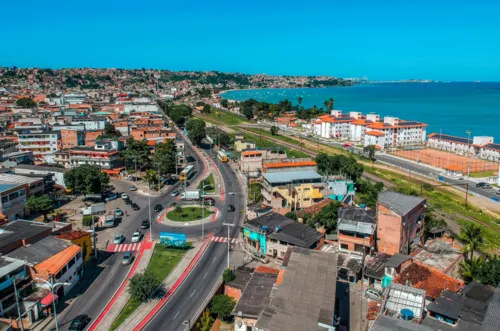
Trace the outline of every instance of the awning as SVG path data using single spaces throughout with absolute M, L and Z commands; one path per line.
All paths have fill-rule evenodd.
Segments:
M 40 301 L 43 306 L 48 306 L 52 304 L 54 300 L 56 300 L 58 299 L 58 295 L 56 294 L 50 293 Z

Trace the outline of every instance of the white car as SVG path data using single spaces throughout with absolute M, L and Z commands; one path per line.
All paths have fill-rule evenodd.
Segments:
M 123 200 L 127 200 L 129 198 L 127 194 L 123 193 L 122 192 L 121 197 Z
M 135 243 L 139 242 L 142 238 L 142 233 L 140 232 L 134 232 L 131 239 L 132 242 Z

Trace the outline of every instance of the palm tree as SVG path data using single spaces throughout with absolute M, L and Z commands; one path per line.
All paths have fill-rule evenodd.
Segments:
M 298 102 L 298 108 L 300 111 L 301 102 L 302 104 L 303 99 L 300 95 L 297 100 Z
M 325 112 L 327 109 L 328 111 L 328 103 L 329 105 L 328 100 L 325 100 L 323 104 Z
M 465 260 L 460 263 L 460 271 L 461 275 L 465 280 L 469 281 L 474 279 L 478 270 L 479 270 L 482 264 L 483 264 L 485 260 L 483 257 L 479 257 L 471 260 Z
M 463 227 L 459 236 L 457 237 L 465 244 L 462 248 L 463 253 L 470 253 L 470 260 L 473 260 L 473 256 L 474 250 L 482 248 L 485 246 L 483 230 L 480 226 L 474 223 L 467 223 Z
M 175 202 L 174 201 L 171 205 L 171 208 L 172 206 L 174 212 L 177 213 L 183 212 L 182 211 L 182 206 Z
M 332 98 L 330 98 L 328 102 L 328 107 L 329 111 L 333 110 L 334 108 L 334 99 Z

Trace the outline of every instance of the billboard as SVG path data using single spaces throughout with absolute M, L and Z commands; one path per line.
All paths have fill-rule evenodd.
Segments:
M 186 247 L 186 235 L 182 233 L 181 233 L 160 232 L 160 243 L 165 246 L 169 247 L 184 248 Z

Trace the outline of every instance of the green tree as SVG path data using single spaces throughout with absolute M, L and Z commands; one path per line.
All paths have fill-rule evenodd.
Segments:
M 227 108 L 228 108 L 229 103 L 227 99 L 222 99 L 220 103 L 222 107 Z
M 23 108 L 35 108 L 37 104 L 32 99 L 28 98 L 21 98 L 16 101 L 16 105 Z
M 235 305 L 235 301 L 230 297 L 226 295 L 223 294 L 215 296 L 212 300 L 211 305 L 213 313 L 217 314 L 219 318 L 225 321 L 229 320 L 231 316 L 231 313 Z
M 471 260 L 465 260 L 460 263 L 460 272 L 465 281 L 469 282 L 476 278 L 478 273 L 484 262 L 484 258 L 482 257 L 478 257 Z
M 157 171 L 150 169 L 148 170 L 147 170 L 144 176 L 144 180 L 148 183 L 148 187 L 154 189 L 156 183 L 157 185 L 158 181 L 158 175 Z
M 166 142 L 157 144 L 155 148 L 155 153 L 152 158 L 152 163 L 156 168 L 160 165 L 160 174 L 172 174 L 176 172 L 177 153 L 176 142 L 172 139 L 170 139 Z
M 290 219 L 297 221 L 298 219 L 297 214 L 294 212 L 287 212 L 284 216 Z
M 205 309 L 200 318 L 200 320 L 196 325 L 197 328 L 201 331 L 210 331 L 214 322 L 214 318 L 212 317 L 210 309 L 206 308 L 208 309 Z
M 334 109 L 334 99 L 332 98 L 330 98 L 328 102 L 328 110 L 330 111 Z
M 54 204 L 51 198 L 47 195 L 44 195 L 40 196 L 32 196 L 28 199 L 26 204 L 27 208 L 29 208 L 30 211 L 34 211 L 42 213 L 44 217 L 44 220 L 47 220 L 47 214 L 53 211 L 54 209 Z
M 248 187 L 248 197 L 249 201 L 252 201 L 252 203 L 262 202 L 263 200 L 262 189 L 262 185 L 259 183 L 251 183 Z
M 149 149 L 146 141 L 142 140 L 136 140 L 131 136 L 127 141 L 127 148 L 121 152 L 122 157 L 126 160 L 127 169 L 135 169 L 136 165 L 138 170 L 143 169 L 147 167 L 149 163 Z
M 207 104 L 206 103 L 203 107 L 202 113 L 209 114 L 211 113 L 211 107 Z
M 130 279 L 129 288 L 130 293 L 134 299 L 138 300 L 142 302 L 146 302 L 159 287 L 160 287 L 161 283 L 151 272 L 146 271 L 145 273 L 136 274 Z
M 319 153 L 315 159 L 318 166 L 318 171 L 323 174 L 332 175 L 342 175 L 353 180 L 355 183 L 360 178 L 364 170 L 363 165 L 357 162 L 352 156 L 338 155 L 330 155 L 323 153 Z
M 486 285 L 498 286 L 500 283 L 500 258 L 497 256 L 488 258 L 481 263 L 478 264 L 474 278 L 479 282 Z
M 114 137 L 116 133 L 113 125 L 109 123 L 106 123 L 104 130 L 104 137 L 109 138 Z
M 199 145 L 206 136 L 205 126 L 206 126 L 205 122 L 203 120 L 195 118 L 191 118 L 187 123 L 187 124 L 186 128 L 188 132 L 188 136 L 192 142 L 196 145 Z
M 176 203 L 173 208 L 174 212 L 177 213 L 177 214 L 182 213 L 183 209 L 182 206 Z
M 101 172 L 100 166 L 85 164 L 72 169 L 64 174 L 64 178 L 67 188 L 74 190 L 76 192 L 84 194 L 90 194 L 101 193 L 105 187 L 109 184 L 110 180 L 108 174 Z
M 85 226 L 89 227 L 92 226 L 93 222 L 93 217 L 95 216 L 91 215 L 84 215 L 82 219 L 82 225 Z
M 337 229 L 338 210 L 342 205 L 339 201 L 334 201 L 329 204 L 321 209 L 313 218 L 313 223 L 317 228 L 322 226 L 326 229 L 327 233 L 331 233 Z
M 459 233 L 458 239 L 464 243 L 462 250 L 463 253 L 470 253 L 470 260 L 473 260 L 473 256 L 474 250 L 478 250 L 484 248 L 485 244 L 484 239 L 484 234 L 482 228 L 478 225 L 474 223 L 466 223 L 463 227 L 460 234 Z
M 236 276 L 235 275 L 233 271 L 229 268 L 228 268 L 224 270 L 223 275 L 223 280 L 226 284 L 230 282 L 235 279 Z
M 273 136 L 278 134 L 279 128 L 276 126 L 272 126 L 270 129 L 270 131 Z
M 375 160 L 375 155 L 376 149 L 375 145 L 371 145 L 364 147 L 363 152 L 368 155 L 368 157 L 372 162 L 372 168 L 374 163 L 376 159 Z

